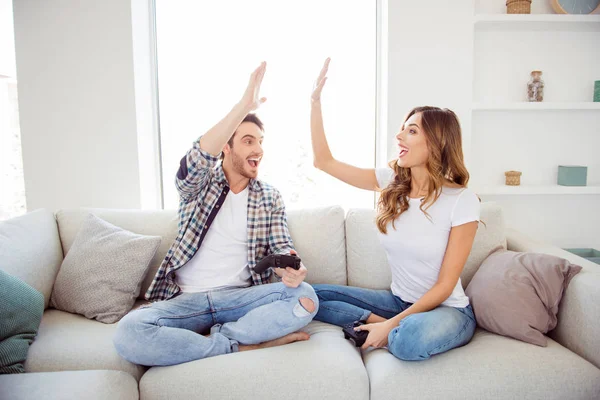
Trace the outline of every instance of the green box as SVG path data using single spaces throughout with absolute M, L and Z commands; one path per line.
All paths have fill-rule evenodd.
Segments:
M 594 94 L 593 101 L 596 102 L 600 102 L 600 81 L 595 81 L 594 90 Z
M 571 249 L 564 249 L 567 251 L 574 254 L 584 258 L 595 263 L 600 264 L 600 251 L 592 248 L 573 248 Z
M 587 166 L 560 165 L 558 168 L 558 185 L 565 186 L 587 186 Z

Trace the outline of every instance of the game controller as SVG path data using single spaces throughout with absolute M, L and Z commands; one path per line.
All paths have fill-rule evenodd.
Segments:
M 344 337 L 352 342 L 357 347 L 362 347 L 366 340 L 369 333 L 369 331 L 355 331 L 354 328 L 365 324 L 360 321 L 355 321 L 354 323 L 343 326 Z
M 254 272 L 259 274 L 263 272 L 269 268 L 283 268 L 290 267 L 296 270 L 299 270 L 301 266 L 301 259 L 297 255 L 289 254 L 272 254 L 259 261 L 254 268 Z

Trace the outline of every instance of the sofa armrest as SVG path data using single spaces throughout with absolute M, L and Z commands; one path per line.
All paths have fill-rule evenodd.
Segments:
M 523 252 L 532 252 L 549 254 L 566 259 L 572 263 L 582 267 L 582 271 L 573 278 L 562 298 L 559 308 L 557 327 L 547 335 L 600 368 L 600 265 L 573 254 L 555 246 L 536 241 L 513 229 L 507 229 L 507 236 L 508 250 Z

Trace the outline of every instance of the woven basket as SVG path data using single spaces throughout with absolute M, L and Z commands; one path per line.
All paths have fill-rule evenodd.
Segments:
M 505 173 L 506 181 L 506 185 L 512 186 L 516 186 L 520 185 L 520 177 L 522 173 L 518 171 L 506 171 Z
M 507 14 L 530 14 L 531 10 L 531 6 L 532 0 L 507 0 L 506 4 L 507 8 Z

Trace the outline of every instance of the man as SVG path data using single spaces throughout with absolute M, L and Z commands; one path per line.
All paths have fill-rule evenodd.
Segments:
M 114 340 L 115 347 L 122 357 L 134 363 L 148 366 L 171 365 L 228 353 L 285 344 L 310 338 L 307 333 L 297 331 L 313 320 L 318 308 L 318 299 L 311 286 L 304 282 L 307 271 L 303 264 L 299 270 L 278 268 L 257 274 L 252 269 L 267 254 L 296 254 L 288 231 L 285 209 L 281 195 L 276 189 L 257 179 L 258 169 L 262 158 L 263 124 L 253 113 L 267 99 L 259 97 L 259 89 L 267 67 L 264 61 L 253 73 L 241 101 L 235 105 L 229 114 L 199 139 L 181 160 L 176 183 L 180 196 L 178 237 L 170 248 L 146 294 L 146 299 L 156 301 L 151 305 L 131 312 L 120 321 Z M 280 282 L 268 283 L 274 272 Z

